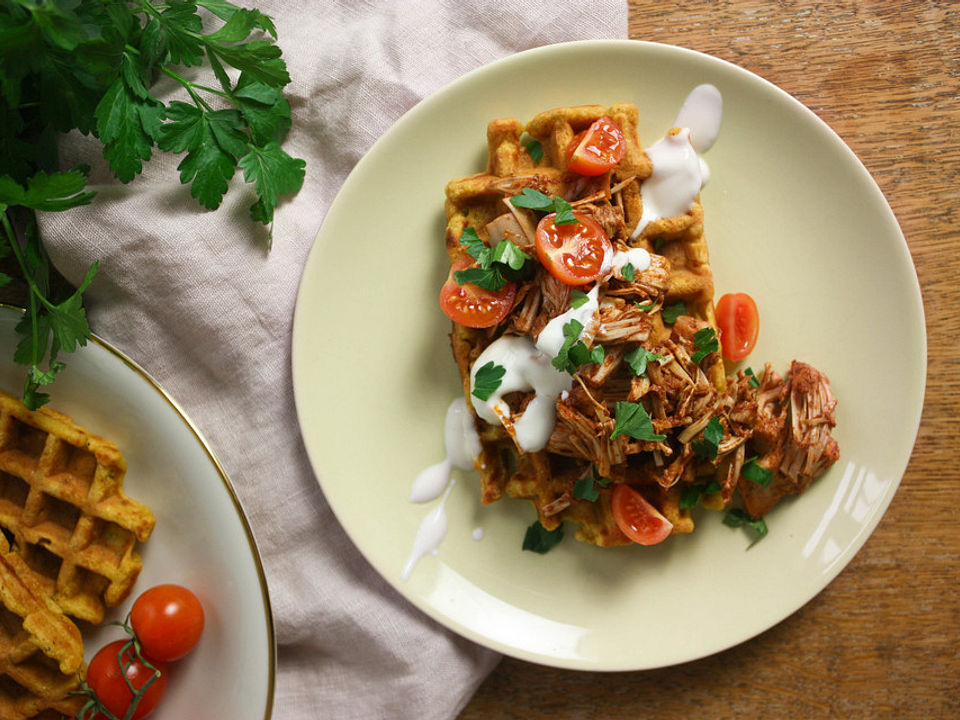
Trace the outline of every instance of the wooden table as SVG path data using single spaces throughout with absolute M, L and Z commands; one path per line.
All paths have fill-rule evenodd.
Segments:
M 673 668 L 620 674 L 564 671 L 504 658 L 463 711 L 460 719 L 630 719 L 877 718 L 960 718 L 960 374 L 957 370 L 960 341 L 960 2 L 861 0 L 840 2 L 760 1 L 630 0 L 630 38 L 681 45 L 733 62 L 775 83 L 812 109 L 846 141 L 872 173 L 900 221 L 917 269 L 926 311 L 929 361 L 925 407 L 918 439 L 902 485 L 875 533 L 839 577 L 800 611 L 758 637 L 719 655 Z M 878 352 L 914 352 L 912 348 L 887 347 Z

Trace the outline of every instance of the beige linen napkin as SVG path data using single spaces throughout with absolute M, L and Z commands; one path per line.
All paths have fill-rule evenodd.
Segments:
M 100 274 L 86 296 L 92 329 L 145 367 L 178 400 L 209 441 L 231 477 L 259 542 L 275 615 L 279 663 L 274 717 L 280 720 L 307 718 L 454 718 L 499 657 L 449 632 L 408 604 L 371 569 L 339 526 L 319 489 L 300 441 L 290 375 L 290 338 L 295 297 L 304 262 L 325 211 L 347 174 L 372 143 L 419 100 L 471 69 L 519 50 L 567 40 L 626 37 L 626 6 L 623 0 L 600 0 L 564 5 L 526 0 L 483 2 L 300 1 L 262 0 L 257 7 L 273 17 L 293 81 L 286 91 L 293 110 L 293 128 L 283 148 L 307 162 L 303 191 L 277 210 L 272 252 L 264 252 L 264 230 L 247 219 L 251 201 L 238 174 L 221 210 L 204 212 L 178 182 L 178 156 L 158 154 L 134 182 L 126 187 L 112 180 L 94 142 L 79 136 L 65 139 L 61 156 L 63 168 L 87 161 L 99 193 L 92 206 L 41 217 L 41 228 L 56 266 L 75 283 L 93 260 L 100 260 Z

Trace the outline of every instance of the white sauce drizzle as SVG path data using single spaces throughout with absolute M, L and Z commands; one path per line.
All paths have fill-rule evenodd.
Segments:
M 651 259 L 649 252 L 642 248 L 631 248 L 627 251 L 616 251 L 613 258 L 611 271 L 621 271 L 628 263 L 632 266 L 636 274 L 642 273 L 650 267 Z
M 676 134 L 666 136 L 646 150 L 653 166 L 652 175 L 641 184 L 643 213 L 630 239 L 637 238 L 648 224 L 656 220 L 684 214 L 691 208 L 699 192 L 709 179 L 709 169 L 701 155 L 713 145 L 718 135 L 722 113 L 722 97 L 716 87 L 705 83 L 691 91 L 678 114 L 673 127 L 681 128 Z
M 587 293 L 587 301 L 577 308 L 571 307 L 563 313 L 551 319 L 539 334 L 535 346 L 550 359 L 557 357 L 564 343 L 563 327 L 572 320 L 577 320 L 583 327 L 577 339 L 592 338 L 595 329 L 594 324 L 595 316 L 599 307 L 599 283 Z
M 471 375 L 471 387 L 475 384 L 476 371 L 490 361 L 506 369 L 500 385 L 485 402 L 471 395 L 473 407 L 481 418 L 492 424 L 512 426 L 518 445 L 527 452 L 535 452 L 543 449 L 554 427 L 556 419 L 554 402 L 558 396 L 572 387 L 573 377 L 566 373 L 558 371 L 551 363 L 552 357 L 539 350 L 528 336 L 502 336 L 486 348 L 474 363 Z M 519 419 L 514 422 L 510 408 L 503 399 L 503 395 L 516 391 L 528 392 L 532 390 L 535 394 Z
M 468 470 L 473 469 L 475 459 L 481 452 L 480 440 L 474 425 L 472 413 L 468 412 L 464 397 L 458 397 L 449 406 L 445 417 L 444 434 L 446 456 L 444 460 L 423 470 L 414 481 L 409 498 L 410 502 L 419 503 L 429 502 L 440 496 L 449 481 L 452 467 Z
M 448 523 L 445 511 L 445 503 L 456 481 L 450 481 L 440 503 L 425 516 L 417 532 L 409 558 L 401 574 L 401 578 L 404 582 L 408 580 L 417 562 L 428 554 L 436 554 L 437 550 L 447 531 Z

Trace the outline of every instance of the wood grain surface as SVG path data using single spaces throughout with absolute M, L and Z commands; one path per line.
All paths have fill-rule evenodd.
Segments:
M 863 0 L 853 2 L 629 0 L 630 38 L 684 46 L 733 62 L 780 86 L 816 113 L 844 139 L 872 173 L 900 222 L 916 267 L 925 303 L 929 356 L 925 406 L 917 442 L 902 484 L 880 525 L 857 556 L 827 588 L 794 615 L 754 639 L 718 655 L 672 668 L 635 673 L 588 673 L 559 670 L 504 658 L 461 713 L 460 720 L 503 719 L 617 719 L 888 718 L 909 719 L 960 718 L 960 377 L 956 362 L 960 309 L 960 3 Z M 877 352 L 916 352 L 915 348 L 887 347 Z

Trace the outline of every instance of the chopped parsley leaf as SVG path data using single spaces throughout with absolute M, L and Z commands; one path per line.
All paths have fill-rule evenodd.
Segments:
M 557 355 L 552 361 L 553 366 L 559 370 L 574 374 L 581 365 L 602 362 L 605 356 L 604 348 L 599 345 L 589 348 L 579 338 L 584 326 L 577 319 L 573 319 L 564 324 L 563 328 L 564 342 Z
M 768 486 L 772 480 L 774 475 L 773 471 L 763 468 L 756 463 L 756 457 L 747 460 L 743 465 L 741 469 L 741 476 L 764 487 Z
M 475 259 L 483 263 L 484 259 L 488 257 L 490 250 L 486 245 L 479 237 L 474 227 L 466 227 L 460 235 L 458 242 L 466 248 L 468 253 Z
M 566 225 L 579 224 L 579 220 L 574 216 L 572 206 L 566 201 L 559 197 L 554 197 L 554 206 L 556 214 L 554 221 L 554 225 Z
M 747 550 L 768 534 L 768 528 L 763 518 L 753 519 L 742 508 L 733 508 L 728 511 L 723 520 L 724 524 L 730 527 L 735 528 L 746 526 L 753 530 L 755 535 Z
M 693 484 L 684 488 L 679 501 L 679 509 L 688 509 L 694 507 L 699 501 L 702 495 L 707 494 L 714 494 L 720 492 L 721 488 L 719 484 L 714 480 L 704 483 Z
M 573 214 L 572 206 L 562 198 L 556 196 L 552 198 L 537 190 L 527 187 L 522 190 L 521 194 L 510 198 L 510 202 L 515 206 L 548 213 L 555 212 L 556 216 L 554 221 L 555 225 L 574 224 L 580 223 Z
M 459 243 L 465 247 L 468 254 L 478 262 L 479 266 L 456 271 L 453 277 L 460 286 L 469 282 L 485 289 L 496 292 L 504 288 L 507 281 L 506 274 L 515 280 L 518 272 L 523 270 L 530 256 L 508 240 L 501 240 L 495 248 L 489 248 L 479 237 L 474 227 L 468 227 L 460 234 Z
M 493 361 L 489 361 L 477 370 L 474 376 L 472 395 L 484 401 L 488 400 L 491 394 L 499 388 L 506 371 L 505 367 L 494 363 Z
M 548 196 L 541 192 L 532 188 L 527 187 L 522 190 L 520 195 L 511 197 L 510 201 L 514 206 L 531 209 L 544 212 L 550 212 L 554 211 L 554 200 Z
M 526 150 L 535 163 L 539 163 L 542 158 L 543 158 L 544 154 L 540 141 L 534 139 L 525 145 Z
M 666 239 L 662 236 L 659 236 L 654 239 L 653 245 L 655 252 L 659 252 L 666 243 Z
M 648 312 L 656 307 L 656 303 L 650 302 L 642 304 L 636 301 L 633 301 L 637 308 L 644 312 Z
M 679 301 L 676 303 L 665 305 L 662 309 L 662 318 L 664 323 L 670 325 L 674 324 L 679 316 L 686 314 L 687 310 L 684 301 Z
M 720 350 L 719 342 L 714 329 L 710 327 L 705 327 L 698 331 L 694 334 L 695 352 L 692 357 L 693 362 L 699 363 L 712 352 L 716 352 Z
M 751 367 L 749 367 L 744 370 L 744 374 L 749 377 L 748 383 L 751 387 L 756 389 L 760 387 L 760 383 Z
M 514 270 L 520 270 L 530 257 L 515 244 L 507 240 L 501 240 L 492 251 L 491 260 L 492 263 L 499 263 L 507 266 Z
M 718 446 L 724 434 L 723 426 L 717 417 L 712 417 L 703 432 L 704 439 L 692 442 L 691 446 L 694 452 L 707 460 L 712 461 L 716 459 L 718 450 Z
M 651 419 L 642 404 L 622 401 L 617 401 L 615 411 L 615 425 L 611 440 L 619 435 L 624 434 L 636 439 L 649 442 L 659 442 L 666 439 L 666 435 L 659 435 L 655 433 Z
M 571 295 L 571 301 L 570 303 L 571 307 L 577 309 L 589 301 L 589 298 L 587 294 L 581 290 L 577 289 L 573 289 Z
M 496 268 L 492 267 L 486 268 L 478 267 L 474 267 L 463 270 L 454 271 L 454 280 L 460 285 L 471 283 L 485 289 L 496 292 L 502 290 L 505 286 L 507 282 L 502 273 Z
M 648 362 L 652 361 L 665 359 L 663 356 L 648 350 L 642 346 L 638 347 L 626 354 L 624 357 L 635 376 L 641 377 L 645 375 Z
M 555 530 L 548 530 L 537 520 L 527 528 L 523 542 L 522 549 L 527 550 L 541 554 L 545 554 L 563 539 L 563 524 L 559 525 Z
M 631 263 L 628 263 L 621 268 L 621 273 L 624 278 L 632 283 L 635 279 L 635 270 Z
M 599 497 L 599 493 L 594 487 L 594 479 L 591 475 L 587 477 L 579 480 L 574 483 L 573 492 L 573 497 L 586 500 L 590 502 L 595 502 Z

